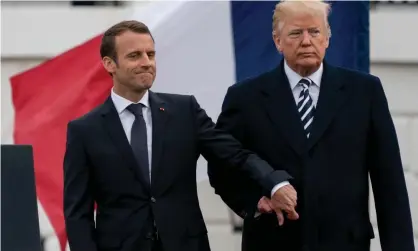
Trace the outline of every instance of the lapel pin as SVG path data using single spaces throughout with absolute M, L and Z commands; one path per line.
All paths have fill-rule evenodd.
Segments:
M 159 110 L 164 112 L 165 110 L 165 109 L 161 107 L 160 109 L 159 107 Z

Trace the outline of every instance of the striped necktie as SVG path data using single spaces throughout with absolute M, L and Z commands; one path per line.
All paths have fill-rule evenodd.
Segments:
M 314 116 L 315 109 L 313 101 L 310 95 L 309 94 L 309 87 L 312 83 L 310 79 L 304 78 L 299 81 L 299 85 L 303 88 L 301 92 L 300 93 L 299 98 L 297 104 L 298 111 L 300 115 L 301 119 L 307 138 L 309 138 L 312 126 L 312 124 Z

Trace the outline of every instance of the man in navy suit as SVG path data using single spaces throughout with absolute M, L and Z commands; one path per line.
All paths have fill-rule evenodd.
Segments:
M 332 66 L 323 61 L 331 33 L 327 19 L 330 8 L 328 4 L 318 1 L 286 1 L 277 4 L 273 17 L 273 38 L 278 51 L 283 54 L 284 60 L 275 69 L 232 86 L 228 89 L 217 125 L 218 129 L 226 129 L 245 146 L 291 177 L 274 187 L 273 191 L 283 195 L 295 187 L 297 194 L 297 201 L 295 208 L 299 218 L 274 212 L 278 205 L 272 205 L 263 188 L 242 174 L 240 170 L 218 168 L 223 164 L 209 160 L 209 175 L 212 186 L 230 208 L 244 219 L 242 249 L 248 251 L 262 250 L 301 251 L 368 251 L 374 234 L 369 218 L 369 190 L 368 175 L 370 174 L 375 200 L 382 251 L 414 251 L 413 234 L 409 202 L 400 155 L 397 137 L 383 88 L 379 78 L 368 74 Z
M 64 213 L 69 245 L 72 251 L 163 251 L 210 251 L 206 227 L 199 205 L 196 184 L 196 163 L 200 155 L 208 159 L 228 165 L 218 167 L 245 169 L 246 174 L 266 190 L 269 197 L 274 186 L 290 177 L 286 172 L 274 169 L 267 163 L 251 152 L 244 150 L 239 142 L 222 130 L 216 129 L 215 125 L 193 96 L 162 93 L 157 93 L 150 91 L 156 75 L 156 68 L 154 40 L 147 26 L 137 21 L 123 21 L 109 28 L 103 35 L 100 51 L 104 68 L 113 78 L 113 87 L 107 100 L 101 105 L 83 116 L 72 121 L 68 125 L 66 149 L 64 163 Z M 292 190 L 285 196 L 279 193 L 272 193 L 273 203 L 277 206 L 288 208 L 290 214 L 296 214 L 293 209 L 296 199 L 296 192 Z M 94 204 L 97 204 L 96 221 L 94 217 Z

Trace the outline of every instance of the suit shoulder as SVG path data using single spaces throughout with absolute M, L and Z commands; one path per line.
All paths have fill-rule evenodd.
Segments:
M 165 103 L 169 106 L 177 109 L 181 109 L 181 110 L 192 106 L 190 105 L 197 102 L 196 98 L 192 95 L 182 94 L 170 93 L 166 93 L 154 92 L 155 96 L 161 101 Z
M 89 124 L 91 124 L 91 122 L 97 119 L 100 115 L 103 108 L 103 104 L 97 106 L 90 111 L 84 114 L 69 121 L 68 125 L 73 127 L 75 126 L 77 127 Z
M 170 93 L 155 92 L 156 95 L 164 101 L 168 103 L 190 102 L 190 98 L 191 99 L 193 95 L 182 94 Z
M 370 96 L 374 96 L 375 90 L 382 89 L 383 89 L 382 84 L 380 78 L 376 76 L 369 73 L 363 72 L 356 70 L 338 67 L 336 67 L 336 70 L 341 77 L 342 75 L 342 78 L 347 80 L 347 84 L 351 86 L 356 90 L 366 93 Z
M 366 82 L 370 82 L 371 84 L 380 82 L 380 81 L 379 77 L 376 76 L 369 73 L 364 72 L 352 69 L 345 68 L 339 67 L 335 67 L 338 72 L 339 70 L 340 74 L 347 76 L 348 78 L 358 80 L 358 81 L 353 81 L 353 83 L 359 83 L 359 80 L 362 83 Z
M 229 91 L 235 92 L 246 93 L 250 93 L 257 88 L 259 88 L 260 84 L 263 83 L 270 78 L 273 73 L 274 69 L 257 75 L 252 77 L 249 77 L 243 80 L 237 82 L 231 86 L 229 87 Z

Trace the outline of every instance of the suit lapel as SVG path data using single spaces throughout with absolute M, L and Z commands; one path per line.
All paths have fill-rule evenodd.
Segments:
M 150 91 L 149 93 L 151 110 L 152 116 L 152 157 L 151 182 L 151 186 L 155 185 L 156 181 L 158 177 L 158 172 L 160 167 L 159 163 L 163 155 L 163 149 L 165 133 L 166 124 L 170 116 L 170 111 L 167 107 L 165 102 L 155 93 Z
M 102 115 L 103 117 L 103 123 L 107 131 L 115 146 L 119 151 L 123 157 L 126 162 L 128 168 L 134 173 L 135 177 L 139 180 L 141 184 L 147 184 L 147 183 L 140 171 L 131 147 L 127 138 L 121 122 L 117 111 L 110 96 L 104 104 Z M 145 185 L 143 187 L 147 190 L 149 190 L 149 186 Z
M 336 73 L 337 69 L 329 65 L 324 62 L 324 71 L 321 82 L 320 92 L 317 105 L 313 124 L 312 125 L 312 130 L 310 136 L 308 150 L 316 144 L 330 124 L 332 120 L 337 114 L 337 112 L 341 106 L 346 100 L 348 95 L 346 89 L 344 85 L 344 79 L 340 75 Z
M 264 98 L 264 104 L 269 117 L 276 126 L 281 132 L 281 134 L 285 137 L 297 154 L 302 154 L 306 146 L 307 140 L 304 133 L 301 121 L 300 120 L 293 94 L 288 80 L 284 72 L 284 64 L 282 60 L 281 66 L 272 71 L 271 74 L 264 84 L 262 91 Z

